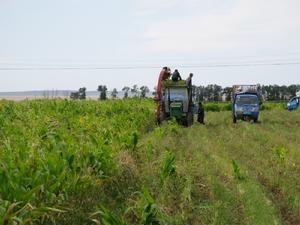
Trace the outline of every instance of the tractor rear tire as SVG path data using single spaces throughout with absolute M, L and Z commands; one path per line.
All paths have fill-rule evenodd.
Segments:
M 159 118 L 157 119 L 157 123 L 160 125 L 166 118 L 166 116 L 164 112 L 162 111 L 161 110 Z
M 237 119 L 234 115 L 233 117 L 233 123 L 236 124 L 237 123 Z
M 187 118 L 183 119 L 183 125 L 187 127 L 191 126 L 193 124 L 194 120 L 194 114 L 192 112 L 188 112 L 186 117 Z

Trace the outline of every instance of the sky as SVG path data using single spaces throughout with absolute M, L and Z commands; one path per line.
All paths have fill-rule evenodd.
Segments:
M 170 66 L 172 70 L 179 69 L 183 78 L 187 77 L 190 72 L 194 72 L 194 85 L 218 84 L 226 87 L 235 84 L 300 84 L 300 0 L 127 0 L 113 0 L 109 1 L 99 0 L 0 0 L 0 92 L 9 91 L 42 90 L 74 90 L 84 86 L 89 90 L 96 90 L 98 85 L 107 85 L 109 89 L 116 88 L 120 90 L 123 86 L 146 85 L 152 89 L 156 84 L 161 67 Z

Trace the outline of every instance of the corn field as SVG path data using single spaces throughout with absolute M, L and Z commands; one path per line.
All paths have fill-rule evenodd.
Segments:
M 153 101 L 135 98 L 125 100 L 93 101 L 41 100 L 16 102 L 0 101 L 0 224 L 67 224 L 136 225 L 229 224 L 300 224 L 300 134 L 300 112 L 286 112 L 282 104 L 266 104 L 259 124 L 243 122 L 234 125 L 231 120 L 230 105 L 207 104 L 206 126 L 196 124 L 188 128 L 181 127 L 174 121 L 169 121 L 160 126 L 155 125 Z

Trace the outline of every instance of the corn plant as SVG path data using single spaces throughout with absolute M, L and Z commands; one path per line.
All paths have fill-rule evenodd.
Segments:
M 156 204 L 149 191 L 147 188 L 143 188 L 143 191 L 139 193 L 139 199 L 137 200 L 135 206 L 130 210 L 133 210 L 139 220 L 139 224 L 144 225 L 159 225 L 163 224 L 166 219 L 166 218 Z
M 109 210 L 104 207 L 102 207 L 102 209 L 90 215 L 90 217 L 89 217 L 91 221 L 98 225 L 126 225 L 126 223 L 123 219 L 118 217 L 115 215 Z M 98 219 L 99 218 L 101 219 Z
M 239 166 L 235 160 L 232 160 L 232 165 L 234 176 L 236 179 L 240 181 L 245 180 L 245 177 L 242 173 Z
M 173 152 L 167 151 L 164 157 L 160 170 L 160 175 L 162 182 L 163 182 L 169 177 L 175 174 L 176 172 L 175 160 L 175 156 Z
M 69 198 L 76 193 L 86 192 L 89 186 L 94 184 L 95 179 L 99 179 L 111 176 L 117 168 L 113 158 L 114 152 L 119 150 L 124 144 L 128 144 L 131 150 L 136 150 L 139 132 L 151 130 L 154 124 L 152 108 L 154 103 L 144 100 L 142 105 L 140 99 L 99 102 L 95 101 L 42 100 L 15 102 L 1 101 L 0 108 L 0 197 L 0 218 L 6 218 L 9 223 L 14 220 L 25 221 L 41 220 L 44 216 L 53 214 L 53 209 L 60 209 Z

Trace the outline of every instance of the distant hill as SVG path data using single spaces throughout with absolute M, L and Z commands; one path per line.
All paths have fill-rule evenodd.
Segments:
M 75 92 L 77 90 L 35 90 L 33 91 L 7 92 L 0 92 L 0 97 L 14 97 L 12 96 L 21 97 L 69 97 L 71 92 Z M 96 91 L 87 91 L 86 93 L 88 97 L 94 97 L 99 96 L 99 93 Z
M 0 92 L 0 98 L 5 99 L 20 99 L 18 100 L 29 98 L 29 99 L 36 98 L 51 98 L 60 97 L 67 98 L 70 96 L 71 92 L 75 92 L 77 90 L 36 90 L 32 91 L 28 91 L 8 92 Z M 87 98 L 98 98 L 99 96 L 99 92 L 95 91 L 88 91 L 86 92 Z M 124 96 L 124 92 L 123 91 L 119 91 L 117 96 L 118 98 L 122 98 Z M 111 91 L 107 91 L 107 96 L 110 97 L 111 95 Z M 152 96 L 152 93 L 148 93 L 147 96 L 150 97 Z M 131 96 L 131 94 L 129 91 L 129 96 Z
M 9 96 L 14 97 L 12 96 L 21 97 L 39 97 L 64 96 L 69 96 L 72 91 L 70 90 L 44 90 L 46 91 L 41 90 L 38 90 L 34 91 L 27 91 L 9 92 L 0 92 L 0 97 L 4 97 Z

